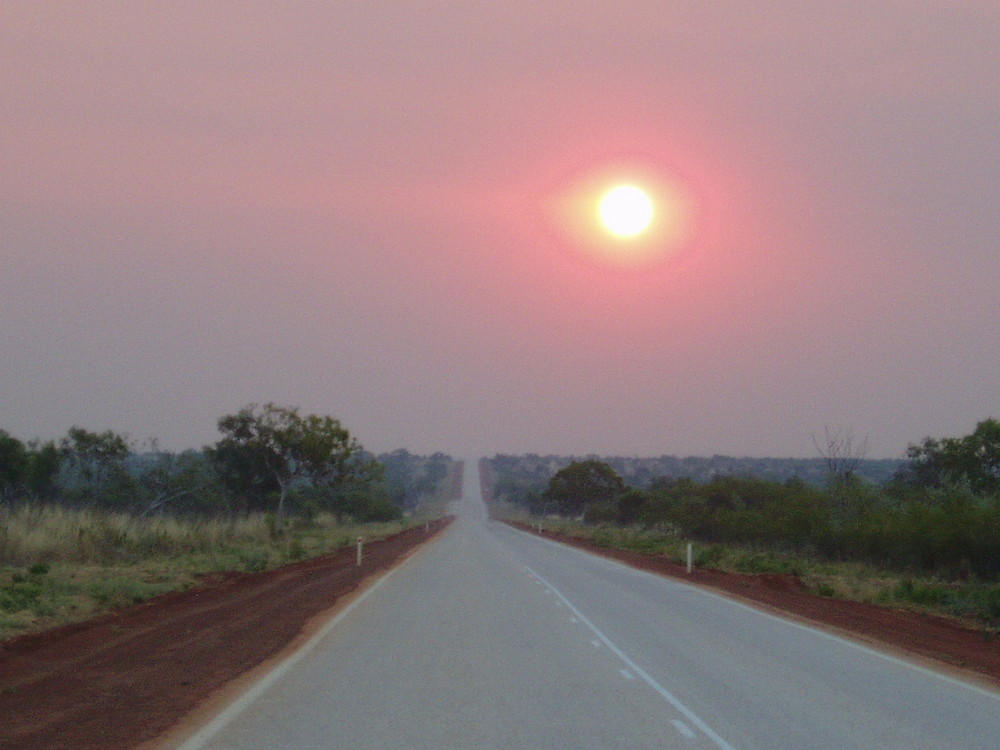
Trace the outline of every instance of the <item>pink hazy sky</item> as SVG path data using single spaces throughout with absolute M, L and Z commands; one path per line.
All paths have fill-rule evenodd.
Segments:
M 294 2 L 39 2 L 0 2 L 0 428 L 23 438 L 59 438 L 71 425 L 111 429 L 176 450 L 215 442 L 217 418 L 250 402 L 272 401 L 338 417 L 368 448 L 468 455 L 498 452 L 815 456 L 811 436 L 829 428 L 869 437 L 870 457 L 896 457 L 921 437 L 964 434 L 1000 410 L 1000 7 L 984 1 L 579 2 L 488 3 L 457 0 Z M 684 245 L 639 266 L 619 266 L 592 255 L 546 209 L 576 184 L 624 164 L 683 187 L 693 208 Z

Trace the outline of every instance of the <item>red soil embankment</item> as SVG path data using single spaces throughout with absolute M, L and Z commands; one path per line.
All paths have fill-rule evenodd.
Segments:
M 124 750 L 161 735 L 219 688 L 279 653 L 303 632 L 310 619 L 320 615 L 374 574 L 392 567 L 411 551 L 449 524 L 451 519 L 444 519 L 365 545 L 363 564 L 357 567 L 354 548 L 262 573 L 222 573 L 192 590 L 169 594 L 92 621 L 0 642 L 0 747 L 24 750 Z

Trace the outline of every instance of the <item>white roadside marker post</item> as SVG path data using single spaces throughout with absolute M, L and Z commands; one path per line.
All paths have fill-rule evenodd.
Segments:
M 359 536 L 357 540 L 357 566 L 361 566 L 362 562 L 363 550 L 363 538 Z
M 686 566 L 688 574 L 691 574 L 693 569 L 693 544 L 689 542 L 687 545 L 687 562 Z

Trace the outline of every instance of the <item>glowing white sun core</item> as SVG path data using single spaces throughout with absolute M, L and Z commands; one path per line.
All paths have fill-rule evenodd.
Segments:
M 628 184 L 622 184 L 611 188 L 601 196 L 598 206 L 599 217 L 604 227 L 613 234 L 625 238 L 635 237 L 646 231 L 651 225 L 655 216 L 655 208 L 652 198 L 641 188 Z

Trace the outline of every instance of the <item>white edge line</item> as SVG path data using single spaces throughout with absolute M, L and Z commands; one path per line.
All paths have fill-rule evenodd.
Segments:
M 373 593 L 398 570 L 404 567 L 412 557 L 411 555 L 403 564 L 392 569 L 371 585 L 308 640 L 301 648 L 277 665 L 207 724 L 175 749 L 178 750 L 200 750 L 219 732 L 234 720 L 273 685 L 281 679 L 300 661 L 307 655 L 347 616 Z
M 788 616 L 781 616 L 703 587 L 686 581 L 633 567 L 625 563 L 550 539 L 541 538 L 516 529 L 511 529 L 548 543 L 571 550 L 623 569 L 637 575 L 651 577 L 662 582 L 680 586 L 701 594 L 742 608 L 747 611 L 861 651 L 894 664 L 914 670 L 924 675 L 939 679 L 951 685 L 964 688 L 994 700 L 1000 701 L 1000 692 L 976 684 L 912 662 L 904 658 L 898 657 L 848 637 L 825 631 L 821 626 L 800 622 Z M 920 658 L 921 654 L 915 654 L 915 658 Z
M 633 661 L 611 641 L 557 589 L 528 566 L 525 566 L 528 571 L 546 585 L 618 658 L 649 686 L 715 743 L 722 750 L 736 750 L 732 746 L 712 730 L 708 725 Z
M 905 667 L 927 676 L 939 679 L 953 686 L 964 688 L 1000 702 L 1000 693 L 912 662 L 843 636 L 823 630 L 820 626 L 812 625 L 765 611 L 740 601 L 709 591 L 700 591 L 706 595 L 711 596 L 743 608 L 753 613 L 808 632 L 815 635 L 861 651 L 899 666 Z M 915 652 L 913 658 L 930 658 Z M 942 662 L 945 667 L 949 666 L 946 662 Z

